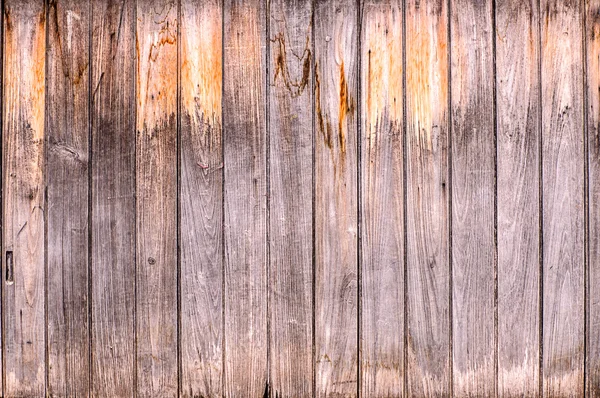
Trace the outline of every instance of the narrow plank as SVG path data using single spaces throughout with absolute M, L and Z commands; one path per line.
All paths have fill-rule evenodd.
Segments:
M 181 163 L 180 189 L 181 289 L 181 313 L 182 393 L 184 397 L 222 397 L 222 377 L 223 305 L 222 301 L 223 269 L 222 222 L 223 212 L 222 114 L 221 110 L 222 64 L 222 2 L 216 0 L 199 3 L 193 0 L 183 0 L 181 4 L 181 70 L 181 117 L 180 159 Z
M 495 395 L 495 299 L 495 264 L 494 233 L 495 221 L 494 200 L 495 158 L 494 137 L 494 94 L 492 1 L 454 0 L 451 4 L 451 58 L 452 72 L 451 78 L 452 156 L 452 231 L 453 383 L 454 393 L 456 397 L 471 396 L 485 397 Z
M 450 396 L 450 323 L 449 282 L 450 278 L 449 247 L 448 131 L 449 127 L 448 98 L 448 19 L 447 0 L 428 1 L 408 0 L 406 12 L 406 80 L 407 206 L 407 324 L 408 335 L 407 392 L 408 396 L 441 397 Z
M 135 216 L 135 3 L 93 0 L 90 14 L 92 31 L 91 56 L 92 154 L 91 165 L 92 169 L 91 280 L 92 321 L 91 338 L 91 395 L 95 397 L 122 397 L 134 395 L 135 357 Z
M 600 398 L 600 269 L 594 265 L 600 263 L 600 0 L 586 0 L 586 47 L 587 93 L 587 115 L 588 141 L 589 181 L 589 233 L 588 284 L 588 294 L 586 298 L 588 305 L 588 318 L 587 331 L 588 335 L 586 356 L 587 360 L 586 395 L 591 398 Z
M 527 396 L 539 396 L 539 287 L 540 234 L 539 197 L 539 141 L 540 137 L 539 58 L 539 17 L 537 1 L 521 1 L 501 0 L 496 2 L 496 14 L 497 36 L 496 44 L 497 130 L 497 148 L 498 286 L 498 395 L 508 397 Z
M 48 20 L 47 83 L 48 112 L 47 117 L 48 155 L 47 160 L 48 218 L 47 286 L 48 330 L 48 395 L 55 397 L 87 396 L 89 386 L 88 257 L 88 232 L 89 112 L 88 101 L 90 76 L 89 59 L 90 34 L 89 1 L 59 0 L 50 4 Z
M 177 325 L 178 321 L 177 288 L 177 27 L 177 1 L 144 0 L 137 3 L 137 21 L 136 32 L 137 62 L 136 181 L 137 198 L 136 203 L 136 289 L 137 393 L 141 396 L 178 396 Z
M 316 397 L 356 397 L 357 391 L 358 332 L 357 306 L 358 302 L 357 220 L 358 216 L 357 197 L 358 69 L 358 3 L 340 0 L 315 2 L 314 50 L 315 66 L 315 103 L 316 121 L 314 142 L 315 160 L 315 314 L 316 374 Z
M 362 5 L 361 28 L 361 160 L 361 263 L 361 333 L 360 340 L 361 364 L 361 396 L 368 397 L 403 397 L 404 365 L 404 213 L 403 162 L 403 100 L 402 23 L 402 2 L 398 0 L 366 0 Z
M 269 343 L 271 356 L 270 365 L 271 392 L 273 396 L 292 397 L 303 397 L 312 396 L 313 384 L 313 186 L 313 105 L 312 0 L 274 0 L 270 3 L 268 68 L 269 72 L 269 157 L 270 165 L 269 186 L 270 214 L 269 219 L 270 255 L 269 266 L 270 328 Z
M 573 0 L 569 1 L 543 0 L 541 4 L 542 20 L 542 99 L 543 253 L 543 391 L 545 397 L 583 396 L 584 346 L 584 178 L 582 50 L 582 15 L 581 2 Z
M 259 0 L 245 1 L 227 0 L 224 5 L 225 36 L 224 41 L 224 109 L 228 110 L 223 115 L 224 147 L 225 263 L 225 395 L 229 397 L 262 397 L 266 389 L 267 379 L 267 277 L 266 160 L 266 70 L 265 66 L 266 46 L 266 2 Z
M 46 10 L 44 1 L 6 0 L 4 4 L 4 53 L 3 154 L 3 196 L 4 218 L 3 222 L 4 268 L 5 283 L 3 287 L 4 391 L 5 396 L 43 396 L 45 392 L 45 222 L 46 203 L 45 174 L 45 63 L 46 41 Z

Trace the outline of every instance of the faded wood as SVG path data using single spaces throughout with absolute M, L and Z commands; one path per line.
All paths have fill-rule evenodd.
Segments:
M 180 178 L 180 209 L 181 275 L 186 275 L 181 281 L 181 313 L 182 393 L 184 397 L 206 396 L 215 397 L 222 395 L 223 359 L 223 243 L 222 236 L 223 199 L 222 118 L 221 108 L 222 86 L 222 10 L 220 1 L 207 1 L 200 3 L 186 0 L 181 3 L 180 62 L 181 127 L 180 144 L 181 173 Z
M 543 393 L 545 397 L 583 396 L 584 344 L 584 157 L 583 133 L 582 28 L 583 11 L 579 1 L 569 1 L 543 0 L 541 4 L 542 32 L 541 66 L 542 98 L 542 133 L 543 277 Z
M 407 219 L 407 331 L 407 396 L 442 397 L 450 395 L 450 302 L 449 225 L 448 104 L 449 96 L 448 63 L 448 17 L 447 2 L 442 0 L 426 2 L 410 1 L 406 5 L 406 83 L 406 115 Z
M 91 267 L 91 348 L 91 395 L 97 397 L 133 396 L 134 392 L 135 368 L 135 251 L 136 238 L 135 195 L 135 136 L 135 4 L 130 2 L 116 3 L 109 0 L 103 1 L 93 0 L 91 4 L 91 98 L 92 113 L 91 154 Z
M 89 60 L 90 33 L 89 5 L 86 1 L 61 0 L 50 3 L 48 24 L 47 81 L 47 127 L 48 147 L 47 152 L 48 226 L 48 243 L 47 258 L 48 380 L 47 391 L 50 396 L 87 396 L 89 385 L 88 255 L 88 231 L 89 114 L 88 104 L 90 75 Z
M 267 389 L 268 366 L 267 301 L 267 194 L 266 78 L 266 3 L 261 0 L 245 1 L 227 0 L 224 5 L 225 29 L 223 62 L 225 71 L 223 107 L 231 111 L 223 114 L 224 148 L 224 187 L 225 303 L 225 394 L 229 397 L 262 397 Z
M 498 318 L 498 394 L 504 396 L 535 396 L 539 395 L 540 277 L 540 201 L 540 144 L 539 14 L 537 1 L 516 2 L 508 0 L 496 1 L 496 48 L 497 160 L 497 186 Z
M 270 188 L 269 196 L 270 204 L 268 229 L 270 258 L 269 263 L 270 380 L 272 396 L 293 397 L 312 396 L 313 388 L 313 249 L 313 87 L 312 0 L 275 0 L 270 3 L 270 14 L 268 18 L 269 52 L 267 59 L 269 96 L 268 101 Z
M 361 27 L 361 135 L 360 140 L 361 210 L 361 275 L 360 354 L 361 396 L 403 396 L 404 386 L 404 266 L 404 235 L 403 148 L 403 65 L 401 56 L 403 45 L 401 0 L 368 0 L 362 6 Z
M 45 334 L 45 220 L 46 216 L 45 107 L 46 8 L 43 1 L 27 1 L 10 0 L 4 2 L 3 117 L 2 163 L 3 169 L 3 268 L 4 282 L 2 287 L 3 303 L 3 330 L 4 396 L 44 396 L 46 379 L 45 356 L 46 343 Z
M 357 395 L 358 326 L 357 321 L 357 231 L 357 201 L 358 59 L 358 13 L 357 2 L 335 1 L 316 1 L 315 6 L 314 46 L 315 68 L 315 115 L 316 121 L 314 143 L 315 160 L 314 164 L 315 186 L 315 293 L 316 397 L 338 396 L 353 397 Z
M 494 396 L 496 391 L 495 362 L 495 223 L 494 185 L 495 173 L 493 36 L 492 15 L 492 1 L 454 0 L 451 4 L 451 104 L 452 242 L 452 307 L 453 321 L 453 392 L 456 397 L 474 396 L 481 397 Z
M 137 3 L 136 49 L 137 53 L 136 98 L 137 102 L 136 175 L 136 332 L 137 395 L 142 396 L 174 397 L 178 395 L 178 363 L 177 246 L 177 36 L 177 21 L 178 7 L 176 1 L 145 0 Z

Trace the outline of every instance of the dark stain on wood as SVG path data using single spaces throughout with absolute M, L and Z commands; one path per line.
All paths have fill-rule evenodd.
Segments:
M 302 63 L 302 73 L 299 79 L 294 79 L 290 74 L 288 64 L 286 44 L 284 33 L 280 32 L 271 41 L 277 49 L 277 53 L 273 81 L 274 85 L 280 75 L 283 83 L 293 98 L 300 96 L 303 92 L 309 82 L 311 65 L 311 51 L 309 45 L 310 41 L 309 37 L 306 37 L 306 45 L 301 54 L 291 51 L 292 55 L 300 62 Z

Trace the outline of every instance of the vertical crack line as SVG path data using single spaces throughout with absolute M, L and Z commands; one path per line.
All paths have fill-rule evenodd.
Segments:
M 87 102 L 88 120 L 88 181 L 87 232 L 87 252 L 88 261 L 87 268 L 87 312 L 88 342 L 88 396 L 91 397 L 93 393 L 92 384 L 93 383 L 92 338 L 92 313 L 93 309 L 92 304 L 93 251 L 93 243 L 92 245 L 93 231 L 92 225 L 93 219 L 92 209 L 93 203 L 93 197 L 92 193 L 93 187 L 93 108 L 92 90 L 93 70 L 92 60 L 93 38 L 92 29 L 93 23 L 92 0 L 88 0 L 88 66 L 88 100 Z
M 5 7 L 5 0 L 0 0 L 1 13 L 0 22 L 0 35 L 1 51 L 0 64 L 2 80 L 0 86 L 1 101 L 0 102 L 0 118 L 2 119 L 0 125 L 1 132 L 0 139 L 0 173 L 2 177 L 0 184 L 0 217 L 1 222 L 0 229 L 0 243 L 2 247 L 2 252 L 4 252 L 4 240 L 5 224 L 4 211 L 5 207 L 4 186 L 6 180 L 5 176 L 4 157 L 4 138 L 5 134 L 4 127 L 4 66 L 4 29 Z M 1 363 L 2 367 L 1 372 L 2 385 L 1 388 L 2 396 L 5 396 L 6 374 L 6 363 L 5 359 L 6 355 L 5 326 L 5 299 L 4 284 L 0 282 L 0 317 Z
M 226 298 L 225 292 L 226 282 L 225 283 L 226 273 L 225 230 L 225 167 L 228 167 L 225 163 L 225 155 L 223 134 L 224 130 L 223 116 L 224 94 L 225 87 L 224 83 L 225 69 L 225 62 L 221 61 L 221 113 L 220 117 L 221 123 L 220 147 L 221 153 L 221 183 L 221 255 L 221 266 L 222 270 L 221 279 L 221 308 L 222 312 L 221 325 L 222 368 L 221 381 L 221 393 L 223 397 L 227 396 L 225 391 L 226 383 L 226 338 L 225 334 Z M 225 22 L 224 11 L 225 0 L 220 0 L 221 14 L 221 59 L 223 59 L 225 52 L 225 46 L 224 44 L 225 32 L 224 26 Z
M 538 24 L 537 29 L 537 43 L 538 47 L 537 56 L 537 73 L 538 77 L 537 88 L 537 130 L 538 138 L 537 142 L 538 146 L 537 150 L 538 154 L 538 221 L 539 225 L 538 238 L 538 259 L 539 263 L 538 276 L 538 308 L 539 316 L 538 321 L 539 325 L 538 344 L 538 395 L 543 398 L 544 394 L 543 387 L 543 379 L 544 375 L 543 368 L 543 345 L 544 341 L 543 326 L 544 304 L 544 238 L 543 230 L 544 225 L 543 188 L 543 132 L 542 97 L 543 93 L 542 86 L 543 82 L 542 75 L 542 29 L 541 0 L 537 1 Z
M 448 134 L 447 138 L 448 152 L 448 222 L 448 262 L 449 272 L 448 291 L 449 309 L 448 313 L 449 317 L 449 328 L 448 339 L 449 349 L 448 355 L 449 377 L 448 384 L 450 398 L 454 396 L 453 387 L 454 387 L 453 374 L 453 246 L 453 238 L 452 234 L 453 228 L 453 206 L 452 161 L 452 134 L 453 130 L 452 125 L 452 86 L 451 82 L 452 74 L 452 48 L 451 25 L 452 19 L 451 6 L 452 0 L 447 0 L 447 28 L 446 32 L 447 36 L 447 84 L 448 100 L 447 98 L 448 115 L 447 119 L 448 125 Z
M 132 88 L 133 92 L 133 117 L 134 159 L 133 171 L 134 195 L 134 238 L 135 246 L 133 252 L 134 262 L 134 307 L 133 312 L 134 316 L 133 323 L 134 344 L 133 357 L 133 397 L 137 398 L 138 394 L 137 388 L 138 374 L 138 360 L 137 356 L 138 352 L 137 310 L 138 298 L 137 294 L 138 282 L 138 204 L 137 168 L 138 156 L 137 133 L 137 121 L 138 117 L 137 100 L 138 65 L 139 61 L 136 46 L 134 46 L 133 51 L 134 65 L 133 70 L 134 83 Z M 138 1 L 136 0 L 133 5 L 133 14 L 132 32 L 136 45 L 138 41 L 138 31 L 137 27 L 138 19 Z M 126 1 L 123 1 L 121 7 L 125 7 Z
M 315 91 L 316 67 L 317 63 L 316 58 L 315 33 L 315 0 L 311 0 L 311 18 L 310 22 L 311 32 L 311 51 L 313 55 L 311 62 L 312 72 L 311 85 L 312 83 L 310 96 L 311 102 L 311 115 L 312 121 L 311 125 L 312 135 L 312 184 L 311 182 L 312 190 L 312 292 L 312 360 L 312 396 L 316 398 L 316 377 L 317 373 L 316 364 L 317 359 L 316 342 L 316 284 L 317 280 L 316 273 L 316 160 L 315 115 L 316 111 L 315 102 Z
M 588 123 L 589 111 L 588 83 L 587 68 L 588 53 L 587 44 L 587 13 L 586 0 L 581 0 L 582 14 L 582 48 L 583 52 L 582 57 L 583 91 L 583 129 L 584 173 L 584 259 L 584 334 L 583 351 L 584 355 L 583 368 L 583 387 L 584 397 L 588 396 L 588 362 L 589 358 L 587 354 L 589 341 L 589 323 L 590 319 L 588 311 L 589 307 L 589 291 L 590 287 L 589 280 L 590 275 L 589 268 L 590 244 L 589 245 L 590 235 L 589 230 L 590 226 L 589 207 L 590 181 L 589 162 L 589 127 Z
M 498 141 L 497 137 L 498 133 L 497 100 L 497 64 L 496 55 L 497 57 L 496 34 L 497 30 L 496 25 L 496 0 L 492 0 L 492 12 L 491 16 L 492 22 L 492 55 L 493 83 L 492 87 L 493 95 L 492 107 L 493 127 L 493 143 L 494 147 L 493 156 L 494 169 L 493 196 L 493 210 L 494 214 L 493 237 L 493 248 L 494 254 L 493 258 L 494 278 L 494 373 L 494 396 L 498 397 L 499 382 L 498 378 L 499 366 L 498 362 L 499 358 L 498 303 L 498 208 Z
M 176 49 L 177 53 L 176 70 L 176 110 L 177 114 L 176 119 L 176 198 L 176 258 L 177 268 L 176 275 L 177 323 L 177 396 L 180 397 L 182 392 L 182 368 L 181 337 L 181 240 L 181 145 L 181 50 L 181 23 L 182 19 L 181 4 L 181 0 L 177 0 L 177 21 L 176 28 L 177 42 Z
M 403 223 L 403 360 L 403 371 L 402 382 L 403 396 L 408 396 L 408 303 L 408 275 L 407 264 L 408 256 L 407 215 L 407 202 L 408 198 L 407 191 L 407 93 L 406 85 L 407 83 L 406 70 L 407 63 L 406 54 L 406 0 L 402 0 L 402 83 L 402 169 Z
M 266 209 L 265 214 L 266 254 L 266 273 L 265 277 L 266 299 L 266 327 L 267 339 L 266 344 L 267 350 L 266 354 L 267 368 L 266 373 L 267 385 L 266 390 L 268 395 L 270 395 L 271 375 L 271 297 L 270 293 L 271 251 L 270 218 L 270 155 L 270 86 L 269 82 L 270 76 L 269 60 L 271 48 L 270 45 L 270 14 L 271 0 L 266 0 L 265 19 L 265 52 L 264 56 L 265 68 L 265 78 L 264 82 L 265 86 L 265 159 L 265 203 Z M 264 398 L 271 398 L 269 396 Z
M 48 385 L 49 387 L 49 358 L 48 335 L 48 241 L 48 144 L 49 140 L 48 133 L 48 127 L 49 123 L 47 115 L 49 114 L 48 103 L 49 105 L 48 94 L 48 62 L 49 36 L 48 31 L 49 5 L 49 1 L 45 0 L 43 12 L 45 13 L 44 30 L 45 41 L 44 74 L 44 132 L 43 165 L 44 199 L 43 211 L 44 219 L 44 269 L 43 273 L 44 293 L 44 362 L 45 368 L 44 372 L 45 382 L 45 395 L 49 397 Z
M 362 345 L 361 341 L 362 327 L 362 248 L 362 231 L 361 227 L 362 219 L 362 197 L 361 193 L 362 183 L 361 177 L 362 165 L 362 70 L 362 13 L 361 0 L 356 0 L 357 12 L 357 74 L 358 78 L 357 85 L 357 166 L 356 174 L 357 188 L 357 238 L 356 242 L 357 246 L 356 251 L 357 257 L 356 261 L 357 267 L 357 397 L 361 398 L 362 376 Z

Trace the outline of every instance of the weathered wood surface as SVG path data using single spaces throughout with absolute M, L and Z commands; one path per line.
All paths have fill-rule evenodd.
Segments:
M 223 108 L 231 111 L 223 114 L 224 182 L 224 198 L 225 292 L 224 296 L 225 318 L 225 394 L 229 397 L 262 397 L 268 381 L 267 288 L 267 183 L 266 82 L 267 76 L 265 63 L 267 40 L 265 23 L 266 13 L 266 3 L 261 0 L 244 1 L 229 0 L 224 3 L 225 32 L 223 61 L 226 72 L 223 90 Z
M 538 4 L 534 1 L 513 2 L 504 0 L 496 2 L 496 21 L 497 25 L 496 48 L 497 159 L 498 279 L 498 394 L 502 396 L 535 396 L 539 390 L 540 310 L 540 213 L 540 127 L 539 28 L 539 15 Z
M 88 258 L 89 214 L 88 210 L 89 138 L 89 86 L 90 78 L 89 55 L 90 36 L 89 3 L 85 1 L 62 1 L 51 2 L 48 16 L 47 87 L 47 181 L 48 231 L 47 270 L 48 378 L 47 393 L 52 396 L 87 396 L 89 379 Z
M 181 388 L 184 397 L 213 397 L 222 396 L 223 363 L 223 241 L 222 237 L 223 203 L 222 116 L 221 110 L 222 82 L 222 10 L 220 1 L 182 1 L 180 17 L 180 181 L 180 249 L 181 275 L 186 275 L 181 280 Z M 175 183 L 175 173 L 169 177 Z
M 401 1 L 374 0 L 364 2 L 361 18 L 361 72 L 360 203 L 361 220 L 360 299 L 360 386 L 361 396 L 403 396 L 404 386 L 404 282 L 404 240 L 403 133 L 403 64 L 402 60 L 403 38 Z
M 579 396 L 600 397 L 600 273 L 596 264 L 600 251 L 600 111 L 600 3 L 596 0 L 382 0 L 338 1 L 304 0 L 243 1 L 141 0 L 125 3 L 111 0 L 4 0 L 2 24 L 2 221 L 1 348 L 2 396 L 320 397 Z

